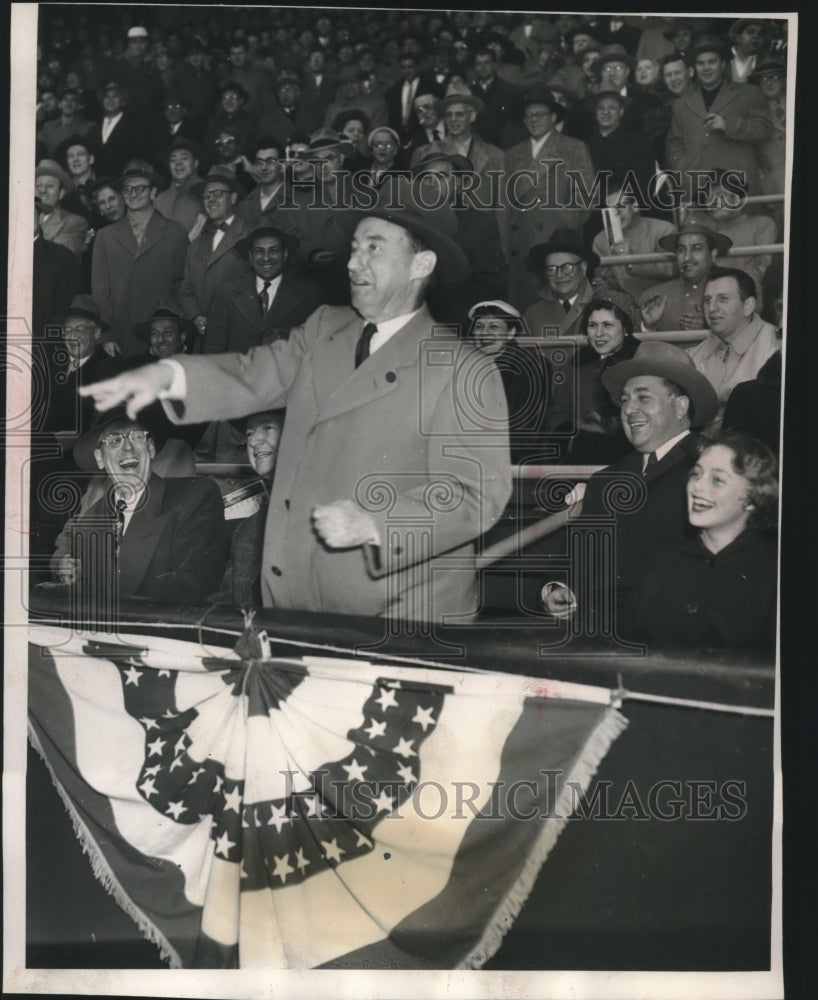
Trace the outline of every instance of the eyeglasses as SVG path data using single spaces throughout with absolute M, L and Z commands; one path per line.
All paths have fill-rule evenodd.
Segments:
M 524 120 L 529 121 L 537 121 L 546 118 L 551 117 L 552 112 L 548 111 L 543 111 L 539 112 L 526 112 L 524 116 Z
M 571 275 L 580 264 L 581 260 L 576 262 L 567 262 L 560 265 L 549 265 L 545 266 L 545 273 L 549 276 L 553 276 L 558 273 L 564 275 Z
M 213 200 L 219 200 L 230 193 L 228 189 L 216 189 L 214 190 L 209 190 L 204 192 L 202 196 L 204 201 Z
M 381 140 L 372 142 L 372 147 L 377 149 L 395 147 L 396 145 L 393 140 Z
M 87 332 L 95 330 L 96 326 L 86 324 L 85 325 L 71 326 L 63 325 L 62 329 L 64 335 L 68 336 L 85 334 Z
M 458 111 L 450 110 L 445 112 L 444 117 L 448 120 L 450 119 L 455 120 L 464 119 L 468 117 L 470 113 L 469 111 Z
M 124 195 L 129 195 L 138 196 L 144 193 L 150 189 L 150 184 L 141 184 L 137 185 L 123 186 L 122 190 Z
M 132 444 L 144 444 L 149 436 L 148 432 L 142 429 L 134 429 L 123 432 L 113 432 L 100 439 L 100 443 L 114 450 L 118 449 L 122 447 L 126 439 Z
M 269 157 L 265 158 L 257 157 L 254 164 L 258 167 L 261 167 L 269 165 L 272 166 L 277 164 L 281 161 L 279 157 Z

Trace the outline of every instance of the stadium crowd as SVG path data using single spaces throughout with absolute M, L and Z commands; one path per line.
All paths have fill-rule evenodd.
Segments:
M 288 471 L 294 440 L 301 440 L 289 385 L 266 394 L 229 381 L 245 405 L 199 407 L 189 397 L 212 356 L 226 378 L 222 354 L 242 354 L 247 369 L 299 355 L 292 391 L 303 393 L 302 329 L 319 337 L 351 312 L 376 327 L 356 368 L 386 349 L 377 325 L 422 309 L 474 349 L 501 379 L 509 430 L 502 464 L 586 464 L 645 477 L 648 503 L 617 523 L 617 543 L 628 577 L 611 600 L 628 635 L 657 640 L 657 621 L 670 640 L 769 647 L 774 633 L 776 457 L 779 443 L 787 122 L 787 24 L 785 20 L 359 10 L 42 5 L 39 17 L 33 336 L 47 390 L 32 429 L 60 445 L 60 459 L 36 462 L 32 476 L 32 552 L 51 559 L 48 575 L 70 586 L 82 576 L 76 541 L 105 511 L 106 481 L 143 483 L 114 502 L 112 528 L 122 594 L 199 603 L 211 599 L 383 615 L 371 593 L 349 607 L 321 587 L 282 597 L 279 565 L 261 565 L 279 509 L 273 471 L 280 438 Z M 404 312 L 364 307 L 361 217 L 398 228 L 413 240 Z M 261 476 L 252 524 L 232 540 L 236 510 L 218 531 L 216 492 L 195 484 L 196 462 L 249 463 Z M 188 389 L 160 382 L 146 410 L 100 417 L 78 389 L 145 369 L 184 372 Z M 373 547 L 389 563 L 383 525 L 346 535 L 309 507 L 303 516 L 330 549 L 362 546 L 355 572 L 376 579 L 406 570 L 373 569 Z M 545 583 L 530 614 L 603 616 L 600 588 Z M 90 482 L 70 519 L 47 500 L 55 467 L 64 475 L 89 474 Z M 509 492 L 498 487 L 479 496 L 492 510 L 450 538 L 449 550 L 475 541 L 499 516 Z M 656 582 L 671 565 L 679 586 L 662 589 Z M 583 511 L 600 505 L 594 476 Z M 759 598 L 748 625 L 747 582 Z M 397 617 L 441 617 L 415 606 Z M 196 422 L 178 423 L 183 398 Z M 258 440 L 272 413 L 268 445 Z M 402 442 L 394 456 L 411 466 Z

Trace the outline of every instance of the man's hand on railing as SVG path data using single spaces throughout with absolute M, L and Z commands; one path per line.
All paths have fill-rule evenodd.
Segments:
M 556 618 L 565 619 L 575 612 L 578 606 L 576 596 L 568 586 L 560 582 L 550 582 L 542 587 L 540 598 L 544 609 Z
M 664 314 L 667 302 L 667 295 L 656 294 L 646 297 L 641 300 L 639 304 L 642 316 L 642 324 L 644 329 L 650 331 L 654 331 Z

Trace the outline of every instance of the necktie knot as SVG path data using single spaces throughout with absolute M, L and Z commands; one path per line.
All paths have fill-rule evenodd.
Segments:
M 655 452 L 651 452 L 647 457 L 647 461 L 645 464 L 643 471 L 643 475 L 647 475 L 649 470 L 658 463 L 658 459 Z
M 355 359 L 355 365 L 356 369 L 369 357 L 371 341 L 378 328 L 373 322 L 367 322 L 364 326 L 356 346 Z
M 566 315 L 570 311 L 571 307 L 571 302 L 567 299 L 561 301 L 562 307 Z

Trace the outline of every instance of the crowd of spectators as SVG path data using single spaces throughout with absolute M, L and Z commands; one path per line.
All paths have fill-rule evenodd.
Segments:
M 513 461 L 610 464 L 630 450 L 616 399 L 605 388 L 606 372 L 635 356 L 638 334 L 699 331 L 686 345 L 691 362 L 715 389 L 719 406 L 708 429 L 749 431 L 777 451 L 782 327 L 784 222 L 787 42 L 785 20 L 441 12 L 189 7 L 42 7 L 39 16 L 33 332 L 51 391 L 36 430 L 58 437 L 69 470 L 72 446 L 91 429 L 94 416 L 72 399 L 76 386 L 175 353 L 241 352 L 282 339 L 320 305 L 348 305 L 349 230 L 343 221 L 356 196 L 378 191 L 394 175 L 409 179 L 423 203 L 448 206 L 457 222 L 451 235 L 469 260 L 468 276 L 428 290 L 430 312 L 496 358 L 513 413 L 529 410 L 517 371 L 536 372 L 539 407 L 511 448 Z M 246 435 L 228 422 L 181 429 L 164 422 L 160 437 L 181 440 L 168 474 L 199 461 L 246 461 Z M 586 336 L 558 376 L 546 340 Z M 58 529 L 34 504 L 44 554 L 50 554 Z

